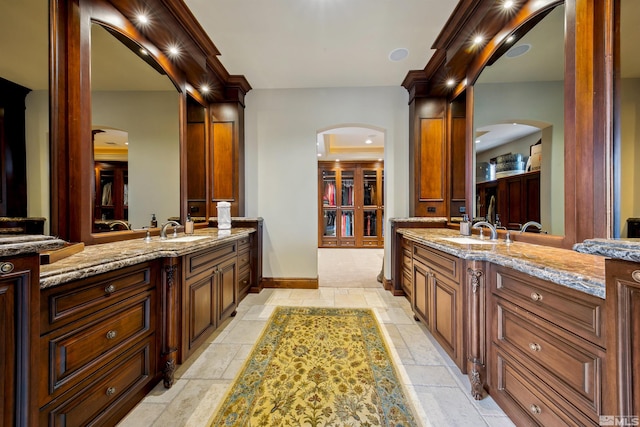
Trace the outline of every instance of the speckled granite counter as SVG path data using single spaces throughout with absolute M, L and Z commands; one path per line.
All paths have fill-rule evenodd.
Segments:
M 36 253 L 45 250 L 55 249 L 63 246 L 65 242 L 52 236 L 40 235 L 14 235 L 12 236 L 0 237 L 0 257 L 12 256 L 29 253 Z
M 448 219 L 445 217 L 408 217 L 406 218 L 390 218 L 389 221 L 393 223 L 393 222 L 412 223 L 447 223 Z
M 49 265 L 41 265 L 40 278 L 41 288 L 46 288 L 68 282 L 72 280 L 81 279 L 143 262 L 166 257 L 178 257 L 239 239 L 254 232 L 255 228 L 233 228 L 229 230 L 218 230 L 214 228 L 197 229 L 194 236 L 203 236 L 202 239 L 186 242 L 178 242 L 171 239 L 161 240 L 157 236 L 153 237 L 151 242 L 146 242 L 142 239 L 127 240 L 118 242 L 87 246 L 83 251 Z M 183 233 L 177 237 L 185 237 Z
M 597 255 L 613 258 L 636 262 L 640 262 L 640 239 L 636 238 L 630 239 L 588 239 L 581 243 L 574 245 L 573 249 L 582 253 Z
M 461 237 L 459 233 L 453 230 L 445 229 L 419 229 L 401 228 L 396 231 L 408 239 L 464 259 L 487 261 L 517 270 L 548 281 L 575 289 L 605 299 L 605 274 L 604 257 L 576 252 L 570 250 L 517 242 L 506 244 L 503 239 L 494 244 L 463 244 L 442 240 L 443 237 Z

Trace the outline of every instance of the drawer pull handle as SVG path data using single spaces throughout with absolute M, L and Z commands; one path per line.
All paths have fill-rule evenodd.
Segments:
M 530 410 L 532 414 L 540 414 L 542 412 L 540 407 L 534 404 L 530 405 Z
M 541 346 L 539 344 L 535 343 L 530 343 L 529 346 L 530 350 L 534 352 L 537 352 L 541 351 Z
M 116 392 L 116 388 L 114 387 L 109 387 L 108 389 L 107 387 L 106 394 L 107 396 L 111 396 L 115 394 Z
M 112 284 L 111 284 L 105 287 L 105 293 L 109 294 L 113 294 L 116 290 L 116 287 Z
M 106 338 L 110 340 L 116 338 L 117 334 L 118 333 L 114 330 L 111 330 L 106 333 Z
M 536 292 L 532 292 L 530 296 L 533 301 L 541 301 L 543 298 L 544 297 L 540 294 Z
M 640 270 L 636 270 L 632 272 L 632 277 L 635 281 L 640 283 Z

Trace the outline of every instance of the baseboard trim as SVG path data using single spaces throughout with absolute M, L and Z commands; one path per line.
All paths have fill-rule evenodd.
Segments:
M 272 288 L 295 289 L 319 289 L 319 283 L 318 278 L 267 278 L 263 277 L 261 283 L 261 288 Z

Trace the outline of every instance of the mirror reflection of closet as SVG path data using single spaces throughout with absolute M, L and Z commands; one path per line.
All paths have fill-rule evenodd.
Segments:
M 126 169 L 127 201 L 121 212 L 126 212 L 123 218 L 112 217 L 105 220 L 118 220 L 126 222 L 129 228 L 138 229 L 150 225 L 152 214 L 156 215 L 159 225 L 174 217 L 180 217 L 179 95 L 169 78 L 159 73 L 161 69 L 141 51 L 133 52 L 135 45 L 128 40 L 131 49 L 116 38 L 121 36 L 94 22 L 91 27 L 91 104 L 93 129 L 116 129 L 126 131 L 128 144 Z M 104 227 L 102 214 L 98 214 L 98 198 L 103 194 L 93 194 L 94 231 L 119 231 L 124 228 L 110 222 Z M 120 180 L 118 186 L 124 185 L 125 180 Z
M 518 222 L 501 225 L 515 228 L 532 219 L 541 222 L 544 231 L 556 235 L 564 235 L 564 21 L 564 4 L 554 8 L 523 36 L 512 41 L 506 39 L 499 58 L 485 67 L 474 85 L 474 148 L 477 152 L 475 160 L 475 217 L 489 215 L 491 189 L 476 185 L 483 181 L 495 182 L 496 178 L 522 174 L 527 166 L 527 158 L 538 148 L 532 147 L 541 142 L 542 148 L 538 194 L 527 189 L 527 182 L 518 187 L 507 203 L 526 212 L 527 198 L 532 197 L 529 205 L 534 206 L 537 202 L 540 219 L 524 214 Z M 522 155 L 521 159 L 512 159 L 516 167 L 492 172 L 489 163 L 502 155 L 516 157 Z M 494 210 L 490 213 L 495 222 L 495 214 L 507 216 L 500 209 L 501 203 L 497 198 L 506 196 L 494 189 Z M 485 189 L 489 197 L 481 197 Z
M 636 47 L 639 34 L 637 22 L 640 17 L 640 2 L 626 0 L 615 3 L 620 6 L 619 14 L 620 28 L 619 63 L 620 69 L 617 91 L 618 100 L 616 105 L 619 110 L 616 115 L 619 121 L 615 137 L 616 148 L 614 152 L 614 174 L 616 181 L 614 197 L 614 209 L 615 215 L 613 237 L 629 237 L 636 238 L 640 237 L 640 174 L 638 166 L 640 162 L 640 58 L 637 54 Z

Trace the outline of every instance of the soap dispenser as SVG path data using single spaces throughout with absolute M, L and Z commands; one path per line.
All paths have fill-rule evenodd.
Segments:
M 187 213 L 187 215 L 185 225 L 185 234 L 191 235 L 189 234 L 194 234 L 194 223 L 190 215 L 190 213 Z
M 470 236 L 471 234 L 471 224 L 469 220 L 469 218 L 467 214 L 465 214 L 464 213 L 462 222 L 460 224 L 460 234 L 466 236 Z
M 157 222 L 156 215 L 154 214 L 152 214 L 152 217 L 150 225 L 151 228 L 156 228 L 158 224 Z

